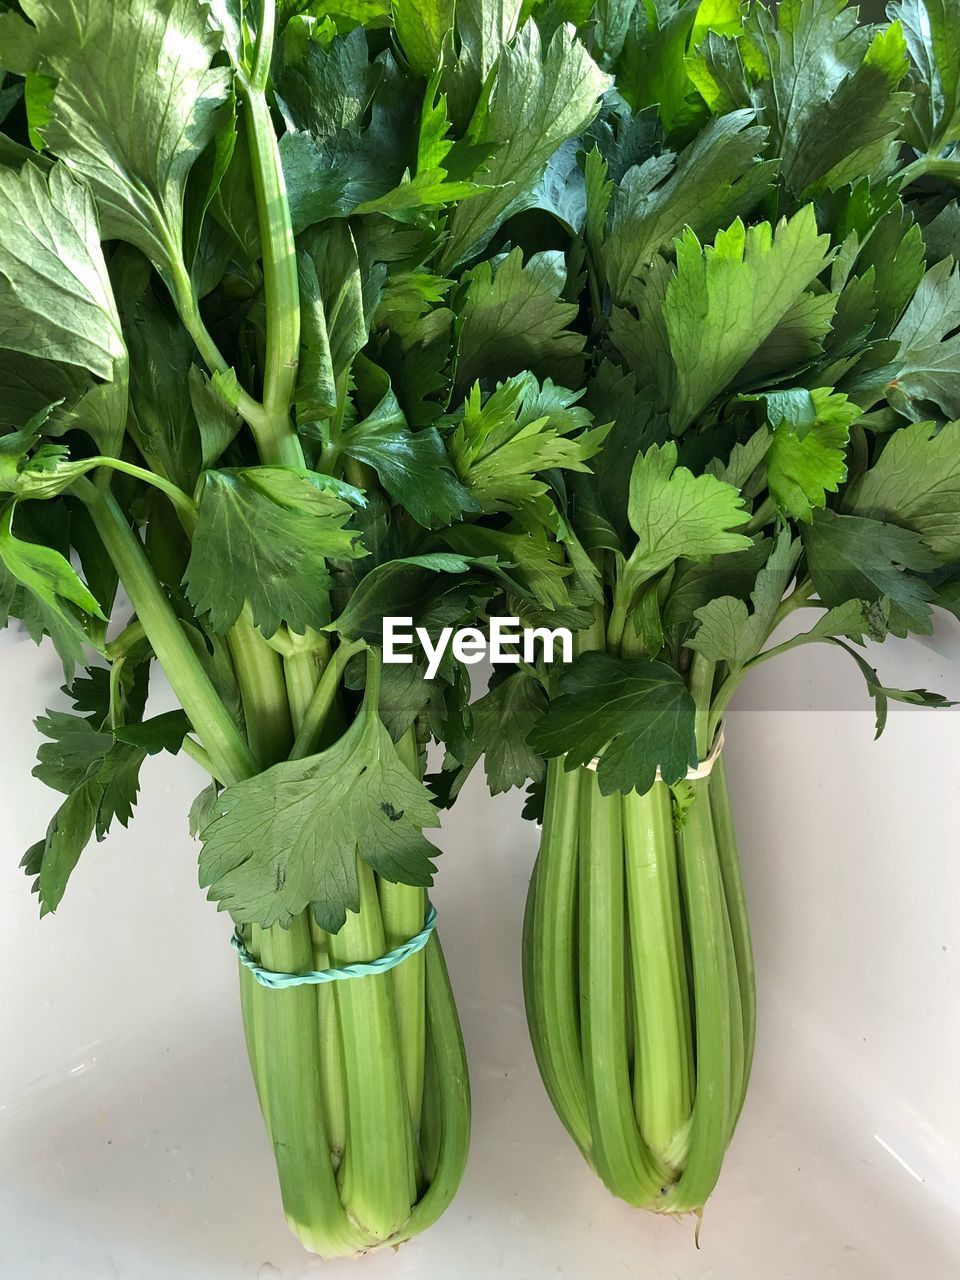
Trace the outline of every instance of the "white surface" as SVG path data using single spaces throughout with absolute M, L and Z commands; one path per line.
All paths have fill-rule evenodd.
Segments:
M 516 796 L 487 800 L 476 778 L 443 828 L 441 874 L 435 898 L 471 1060 L 475 1115 L 471 1161 L 457 1201 L 437 1226 L 399 1251 L 338 1265 L 311 1260 L 286 1232 L 241 1037 L 229 927 L 196 888 L 195 849 L 186 832 L 186 811 L 203 778 L 187 760 L 148 761 L 139 810 L 130 829 L 86 850 L 58 915 L 40 922 L 17 861 L 42 831 L 56 799 L 29 775 L 38 741 L 31 718 L 57 699 L 58 670 L 50 655 L 7 633 L 0 641 L 5 730 L 0 748 L 5 852 L 0 868 L 0 1276 L 28 1280 L 296 1280 L 301 1277 L 445 1280 L 641 1277 L 648 1280 L 954 1280 L 960 1272 L 960 924 L 960 715 L 893 710 L 885 738 L 872 744 L 872 722 L 843 655 L 821 646 L 766 666 L 728 720 L 727 757 L 755 936 L 760 983 L 760 1040 L 747 1108 L 695 1250 L 692 1227 L 638 1213 L 610 1198 L 579 1158 L 544 1099 L 522 1017 L 519 965 L 520 914 L 538 833 L 520 820 Z M 947 618 L 934 642 L 887 645 L 878 658 L 888 682 L 960 690 L 960 629 Z

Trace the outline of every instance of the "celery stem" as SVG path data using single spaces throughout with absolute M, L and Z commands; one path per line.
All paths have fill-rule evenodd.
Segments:
M 593 1161 L 608 1189 L 634 1205 L 654 1207 L 670 1172 L 650 1152 L 640 1136 L 634 1115 L 628 1058 L 625 953 L 624 855 L 620 795 L 602 796 L 595 772 L 579 770 L 580 922 L 580 1016 L 585 1086 L 593 1141 Z
M 290 747 L 292 730 L 281 661 L 275 651 L 270 648 L 245 616 L 241 615 L 228 635 L 228 644 L 241 693 L 248 739 L 251 749 L 262 769 L 284 759 Z
M 381 974 L 335 984 L 335 996 L 343 1048 L 347 1130 L 340 1180 L 341 1200 L 352 1220 L 361 1225 L 374 1241 L 385 1242 L 405 1224 L 418 1195 L 412 1158 L 412 1140 L 401 1069 L 389 974 Z M 385 941 L 373 873 L 358 856 L 359 913 L 349 912 L 342 928 L 327 941 L 334 965 L 373 960 L 384 953 Z
M 716 664 L 705 659 L 697 652 L 691 666 L 689 683 L 690 691 L 696 705 L 695 732 L 698 758 L 702 761 L 708 754 L 712 745 L 710 733 L 710 720 L 712 693 L 716 669 Z
M 156 578 L 142 546 L 112 494 L 85 481 L 78 481 L 73 490 L 85 503 L 156 655 L 179 701 L 219 775 L 227 782 L 235 782 L 256 773 L 256 763 L 193 650 Z
M 577 938 L 578 832 L 579 786 L 578 773 L 565 771 L 561 758 L 548 761 L 545 808 L 540 849 L 528 892 L 523 939 L 524 992 L 528 1027 L 541 1075 L 558 1115 L 581 1150 L 590 1159 L 592 1141 L 587 1106 L 580 1035 L 576 964 Z
M 366 647 L 363 641 L 352 642 L 344 640 L 334 652 L 323 673 L 304 712 L 290 755 L 291 760 L 304 758 L 316 750 L 321 732 L 334 702 L 343 673 L 350 658 Z
M 633 792 L 622 797 L 629 930 L 635 1006 L 636 1061 L 634 1071 L 634 1095 L 637 1118 L 644 1141 L 667 1166 L 678 1173 L 685 1157 L 693 1093 L 692 1033 L 681 924 L 679 881 L 671 796 L 667 785 L 658 781 L 644 796 Z
M 665 1199 L 663 1207 L 676 1212 L 700 1209 L 716 1184 L 729 1135 L 729 1106 L 732 1058 L 730 1018 L 731 999 L 729 985 L 737 976 L 730 973 L 725 936 L 724 900 L 709 798 L 709 778 L 691 781 L 694 796 L 680 834 L 680 858 L 682 889 L 692 957 L 696 1050 L 696 1085 L 688 1154 L 683 1173 Z
M 249 149 L 262 248 L 266 323 L 266 344 L 264 362 L 263 405 L 267 420 L 257 436 L 264 460 L 295 466 L 303 466 L 303 454 L 289 417 L 296 386 L 300 336 L 299 288 L 294 238 L 277 140 L 264 88 L 251 88 L 246 97 Z
M 391 972 L 391 976 L 402 1066 L 413 1134 L 418 1134 L 420 1127 L 423 1092 L 426 1021 L 425 998 L 425 959 L 422 951 L 409 957 Z M 427 907 L 425 890 L 412 886 L 393 883 L 381 879 L 378 883 L 381 913 L 387 950 L 393 949 L 421 931 Z M 420 779 L 419 756 L 415 732 L 411 727 L 397 744 L 398 754 L 411 773 Z

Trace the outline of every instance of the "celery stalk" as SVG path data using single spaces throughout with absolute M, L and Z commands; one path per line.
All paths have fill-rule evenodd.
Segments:
M 694 800 L 686 815 L 680 838 L 681 879 L 692 955 L 694 1024 L 696 1040 L 696 1084 L 688 1154 L 682 1175 L 666 1199 L 665 1208 L 682 1211 L 701 1208 L 716 1183 L 729 1134 L 728 1119 L 732 1061 L 730 1017 L 730 988 L 737 975 L 730 973 L 724 928 L 724 900 L 709 802 L 709 781 L 703 779 L 693 782 Z
M 739 989 L 743 1047 L 743 1067 L 741 1088 L 734 1121 L 740 1114 L 748 1085 L 756 1038 L 756 980 L 748 917 L 724 763 L 722 755 L 717 761 L 711 776 L 710 795 L 723 887 L 731 933 Z
M 392 971 L 391 978 L 402 1068 L 409 1107 L 411 1129 L 414 1134 L 419 1131 L 424 1083 L 424 1067 L 426 1024 L 425 993 L 425 958 L 422 951 L 413 955 Z M 393 949 L 421 931 L 425 917 L 426 893 L 420 889 L 379 880 L 380 909 L 387 949 Z M 416 736 L 412 729 L 398 743 L 398 750 L 405 764 L 416 776 L 420 774 Z
M 554 760 L 548 764 L 548 782 L 543 837 L 528 896 L 524 927 L 524 988 L 528 1026 L 539 1067 L 554 1106 L 574 1140 L 589 1158 L 592 1144 L 586 1097 L 580 1035 L 576 965 L 577 939 L 579 775 L 564 770 L 562 761 Z
M 644 1139 L 660 1160 L 675 1172 L 682 1168 L 688 1141 L 693 1089 L 693 1062 L 689 1004 L 680 918 L 677 858 L 670 791 L 663 783 L 657 783 L 643 796 L 632 793 L 623 797 L 623 825 L 628 907 L 630 958 L 634 992 L 635 1044 L 634 1097 L 637 1121 Z
M 249 983 L 261 1103 L 274 1150 L 284 1209 L 289 1225 L 307 1248 L 329 1257 L 353 1253 L 364 1246 L 364 1235 L 350 1220 L 341 1203 L 331 1162 L 319 1090 L 317 1005 L 314 994 L 308 986 L 276 991 L 262 988 L 244 971 L 241 982 Z M 303 971 L 313 966 L 313 946 L 306 920 L 301 916 L 287 930 L 277 927 L 260 931 L 256 943 L 262 965 L 288 973 Z
M 659 780 L 646 792 L 601 794 L 597 773 L 587 767 L 567 772 L 562 756 L 548 762 L 542 842 L 528 895 L 524 931 L 524 990 L 531 1037 L 545 1087 L 563 1123 L 610 1190 L 632 1204 L 667 1213 L 699 1212 L 713 1188 L 743 1104 L 754 1044 L 754 975 L 744 898 L 722 762 L 717 762 L 712 776 L 691 780 L 691 804 L 676 813 L 672 790 Z M 696 660 L 690 674 L 700 758 L 707 754 L 715 667 Z M 580 651 L 598 646 L 601 629 L 597 623 L 578 637 Z M 619 642 L 633 651 L 641 639 L 628 629 Z
M 596 1168 L 609 1187 L 624 1198 L 642 1205 L 655 1198 L 667 1175 L 640 1138 L 634 1119 L 626 1034 L 624 857 L 620 796 L 601 796 L 595 774 L 589 770 L 580 771 L 580 1005 L 584 1073 Z
M 389 974 L 339 982 L 334 990 L 343 1054 L 346 1109 L 346 1141 L 339 1177 L 343 1203 L 351 1219 L 361 1225 L 375 1243 L 388 1240 L 405 1224 L 416 1196 L 410 1125 L 403 1083 L 396 1024 Z M 329 935 L 328 945 L 333 962 L 338 966 L 377 958 L 385 952 L 385 940 L 373 874 L 359 859 L 360 912 L 349 915 L 339 933 Z

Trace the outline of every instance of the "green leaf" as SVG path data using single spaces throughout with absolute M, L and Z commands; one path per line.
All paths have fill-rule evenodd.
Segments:
M 348 501 L 327 487 L 327 478 L 280 467 L 259 467 L 236 470 L 207 471 L 203 474 L 197 526 L 184 579 L 190 601 L 198 613 L 208 614 L 210 626 L 218 635 L 227 632 L 248 601 L 254 623 L 268 637 L 284 622 L 299 633 L 309 626 L 320 628 L 329 621 L 329 588 L 333 582 L 324 564 L 327 558 L 348 559 L 363 554 L 347 524 L 353 513 Z
M 41 906 L 41 915 L 56 911 L 61 901 L 69 879 L 84 849 L 92 836 L 102 798 L 102 788 L 97 778 L 91 778 L 72 791 L 50 821 L 44 841 L 28 850 L 22 864 L 28 873 L 37 877 L 34 887 L 38 895 Z
M 103 792 L 97 811 L 96 834 L 98 840 L 102 840 L 114 818 L 125 828 L 129 823 L 139 791 L 139 773 L 146 753 L 133 745 L 118 741 L 104 759 L 97 778 Z
M 546 212 L 558 221 L 569 234 L 576 236 L 583 231 L 587 213 L 587 183 L 584 171 L 579 163 L 580 143 L 572 139 L 561 145 L 550 159 L 539 182 L 531 189 L 522 207 L 518 206 L 517 213 L 533 210 Z
M 571 589 L 568 580 L 573 574 L 570 558 L 562 542 L 541 525 L 531 522 L 529 528 L 522 525 L 500 529 L 488 528 L 480 524 L 458 524 L 445 531 L 444 539 L 453 549 L 478 560 L 506 587 L 508 613 L 517 613 L 525 625 L 560 625 L 578 628 L 587 624 L 582 610 L 571 604 Z
M 301 306 L 301 352 L 296 395 L 298 414 L 304 419 L 320 419 L 333 415 L 338 405 L 338 382 L 367 341 L 369 324 L 356 245 L 346 222 L 333 222 L 300 238 L 298 258 Z
M 590 461 L 591 475 L 576 480 L 579 496 L 588 495 L 585 505 L 593 514 L 595 522 L 591 537 L 601 539 L 596 545 L 629 552 L 635 539 L 627 518 L 627 510 L 630 478 L 637 455 L 654 443 L 662 443 L 670 433 L 663 416 L 654 413 L 649 390 L 638 387 L 635 375 L 623 373 L 617 366 L 606 360 L 599 365 L 588 382 L 584 405 L 601 421 L 612 419 L 613 425 L 603 443 L 603 448 Z M 582 525 L 585 511 L 581 511 L 578 521 Z M 587 536 L 582 526 L 577 533 Z
M 248 127 L 245 115 L 241 112 L 236 121 L 237 138 L 230 160 L 210 204 L 211 215 L 227 234 L 234 254 L 241 263 L 254 263 L 262 255 L 257 209 L 251 167 Z M 288 192 L 292 216 L 296 216 L 295 189 Z M 295 219 L 294 228 L 300 229 Z
M 50 410 L 50 417 L 47 421 L 47 434 L 60 434 L 72 420 L 74 409 L 89 393 L 91 397 L 114 384 L 96 384 L 90 372 L 75 365 L 65 365 L 32 357 L 23 353 L 0 348 L 0 426 L 14 428 L 22 427 L 39 412 Z
M 858 9 L 846 6 L 846 0 L 783 0 L 774 13 L 760 5 L 751 8 L 747 21 L 750 35 L 761 59 L 761 73 L 753 97 L 771 131 L 770 154 L 780 157 L 781 173 L 788 189 L 801 196 L 839 188 L 861 177 L 885 176 L 895 167 L 899 132 L 907 96 L 896 91 L 908 65 L 903 34 L 897 23 L 880 30 L 858 25 Z
M 483 90 L 503 48 L 513 40 L 517 32 L 524 6 L 523 0 L 457 0 L 455 7 L 455 40 L 444 50 L 443 85 L 457 132 L 462 133 L 466 130 Z
M 193 0 L 78 0 L 26 0 L 22 8 L 37 26 L 41 69 L 57 78 L 48 124 L 42 129 L 45 145 L 91 185 L 101 214 L 104 234 L 136 245 L 161 269 L 179 259 L 182 253 L 184 193 L 189 170 L 216 134 L 229 87 L 229 71 L 210 65 L 221 40 L 209 24 L 207 9 Z
M 850 655 L 857 664 L 865 680 L 868 692 L 874 700 L 876 709 L 876 738 L 880 737 L 886 725 L 889 700 L 936 709 L 957 705 L 941 695 L 924 689 L 904 690 L 882 686 L 877 671 L 866 662 L 865 658 L 839 639 L 832 641 Z
M 493 796 L 526 785 L 527 781 L 539 782 L 545 775 L 544 761 L 528 742 L 528 736 L 547 709 L 547 696 L 540 682 L 523 670 L 507 674 L 491 685 L 489 691 L 470 707 L 472 728 L 468 742 L 469 750 L 451 792 L 456 794 L 468 774 L 482 755 L 488 789 Z
M 393 9 L 394 24 L 403 50 L 413 70 L 423 76 L 429 76 L 439 62 L 444 38 L 453 28 L 455 0 L 394 0 Z
M 696 476 L 686 468 L 677 466 L 677 445 L 671 441 L 661 446 L 655 445 L 637 458 L 631 475 L 627 515 L 639 542 L 628 563 L 631 570 L 642 581 L 656 575 L 679 558 L 702 561 L 723 553 L 747 548 L 752 544 L 750 538 L 733 530 L 748 520 L 741 495 L 732 487 L 709 475 Z
M 221 787 L 213 780 L 198 793 L 191 804 L 188 821 L 190 835 L 194 838 L 198 837 L 200 833 L 216 816 L 216 807 Z
M 706 471 L 720 480 L 738 489 L 745 491 L 749 482 L 763 462 L 772 444 L 772 435 L 765 427 L 761 427 L 744 441 L 734 445 L 726 461 L 716 458 L 707 463 Z M 771 397 L 767 397 L 768 407 L 768 416 L 772 419 L 773 410 L 769 406 Z
M 815 293 L 811 291 L 800 294 L 790 306 L 769 335 L 753 353 L 739 371 L 734 381 L 736 386 L 753 386 L 774 380 L 779 376 L 811 363 L 821 355 L 832 324 L 837 306 L 837 297 L 829 293 Z
M 628 299 L 631 282 L 657 251 L 670 245 L 687 226 L 699 237 L 712 236 L 720 228 L 753 209 L 773 180 L 775 165 L 758 159 L 767 131 L 755 124 L 754 112 L 745 109 L 710 122 L 678 156 L 666 151 L 629 170 L 615 192 L 611 222 L 602 257 L 614 301 L 620 304 Z
M 410 655 L 411 663 L 385 663 L 382 670 L 379 715 L 394 741 L 398 741 L 421 718 L 421 730 L 429 729 L 438 741 L 446 743 L 448 750 L 461 748 L 470 690 L 469 669 L 454 658 L 449 648 L 445 649 L 432 678 L 427 680 L 428 660 L 424 652 L 415 645 Z M 440 640 L 444 629 L 473 624 L 481 606 L 494 592 L 495 588 L 476 577 L 436 575 L 430 582 L 428 592 L 416 603 L 410 616 L 416 626 L 426 631 L 435 646 Z
M 928 547 L 946 560 L 960 560 L 960 422 L 947 423 L 940 431 L 931 422 L 920 422 L 894 432 L 886 442 L 877 462 L 845 492 L 844 505 L 845 512 L 898 525 L 920 535 Z
M 807 205 L 773 229 L 767 222 L 747 228 L 738 220 L 716 236 L 715 244 L 704 249 L 690 230 L 676 242 L 677 268 L 671 276 L 663 265 L 647 274 L 642 286 L 638 283 L 634 296 L 637 314 L 614 308 L 611 337 L 639 371 L 653 381 L 676 433 L 685 429 L 730 382 L 771 335 L 829 260 L 829 238 L 818 234 L 813 207 Z
M 339 932 L 348 911 L 358 911 L 357 858 L 361 858 L 378 874 L 389 881 L 424 886 L 432 883 L 434 847 L 423 837 L 421 829 L 438 825 L 437 813 L 424 787 L 403 764 L 388 733 L 367 700 L 362 713 L 332 747 L 307 759 L 283 762 L 220 793 L 214 818 L 201 831 L 200 880 L 222 909 L 230 911 L 236 923 L 285 924 L 310 905 L 319 927 L 331 933 Z
M 740 33 L 708 31 L 695 49 L 689 52 L 684 61 L 685 70 L 693 85 L 715 115 L 752 104 L 747 63 L 755 70 L 756 56 L 752 47 Z
M 24 541 L 16 537 L 12 527 L 14 504 L 9 504 L 0 521 L 0 559 L 8 573 L 66 625 L 87 643 L 93 643 L 82 627 L 80 617 L 70 610 L 74 605 L 83 614 L 105 621 L 105 617 L 97 601 L 66 559 L 56 549 L 37 543 Z
M 663 609 L 662 621 L 665 628 L 686 627 L 695 621 L 695 611 L 718 596 L 733 596 L 738 599 L 748 600 L 757 580 L 757 575 L 769 558 L 771 547 L 768 539 L 758 538 L 750 547 L 741 551 L 715 556 L 703 563 L 682 560 L 678 562 Z
M 826 511 L 815 513 L 812 523 L 803 527 L 802 536 L 808 571 L 821 601 L 831 608 L 853 598 L 875 603 L 885 596 L 890 598 L 890 631 L 901 637 L 911 631 L 928 634 L 932 626 L 929 602 L 934 595 L 927 584 L 906 570 L 927 571 L 936 567 L 939 561 L 916 533 L 881 521 Z
M 850 600 L 825 611 L 810 630 L 796 637 L 797 643 L 831 639 L 842 636 L 858 641 L 868 638 L 876 642 L 882 642 L 888 634 L 887 618 L 888 612 L 886 600 L 874 603 L 858 600 Z
M 812 206 L 805 206 L 791 218 L 782 220 L 775 230 L 765 223 L 745 229 L 739 220 L 716 237 L 714 246 L 702 250 L 695 236 L 688 231 L 677 244 L 677 272 L 668 285 L 664 308 L 665 324 L 676 369 L 676 389 L 679 399 L 669 414 L 675 427 L 685 427 L 730 380 L 769 335 L 828 260 L 828 237 L 818 235 Z
M 47 175 L 28 163 L 18 172 L 0 169 L 0 224 L 3 228 L 0 249 L 0 346 L 46 361 L 79 366 L 108 381 L 121 375 L 126 349 L 101 247 L 96 211 L 89 191 L 72 179 L 62 165 L 55 165 Z
M 864 278 L 868 278 L 877 317 L 870 337 L 887 337 L 911 300 L 924 274 L 924 239 L 910 209 L 897 202 L 870 228 L 856 233 L 858 241 L 865 236 L 866 242 L 858 252 L 856 270 Z M 929 261 L 936 262 L 945 255 L 929 256 Z
M 48 710 L 44 716 L 38 717 L 35 723 L 38 731 L 50 740 L 38 747 L 37 763 L 31 773 L 47 786 L 67 795 L 98 770 L 114 741 L 112 733 L 98 729 L 87 719 L 68 712 Z
M 483 180 L 495 189 L 457 206 L 450 221 L 448 238 L 438 266 L 442 274 L 472 256 L 492 236 L 516 199 L 521 198 L 540 176 L 551 155 L 567 139 L 578 136 L 593 118 L 610 79 L 602 73 L 567 26 L 558 27 L 546 50 L 542 51 L 538 29 L 531 19 L 511 44 L 500 51 L 494 77 L 472 119 L 467 137 L 469 142 L 492 150 Z
M 341 217 L 363 207 L 368 212 L 381 210 L 395 217 L 417 217 L 421 208 L 436 208 L 454 194 L 444 190 L 438 199 L 434 184 L 443 178 L 437 171 L 421 176 L 419 183 L 411 181 L 422 101 L 418 84 L 402 74 L 389 52 L 371 62 L 364 30 L 358 27 L 344 37 L 333 37 L 328 46 L 310 39 L 299 62 L 283 65 L 278 74 L 278 99 L 287 127 L 279 145 L 295 232 L 327 219 Z
M 471 560 L 463 556 L 442 552 L 383 561 L 361 579 L 342 612 L 329 628 L 350 639 L 365 639 L 369 644 L 380 645 L 383 639 L 383 620 L 384 616 L 415 617 L 434 599 L 436 590 L 446 590 L 446 584 L 434 582 L 436 575 L 463 575 L 471 570 Z
M 873 374 L 868 385 L 876 397 L 883 393 L 894 408 L 916 421 L 930 415 L 925 406 L 937 405 L 950 420 L 960 417 L 960 334 L 955 332 L 960 304 L 960 266 L 947 257 L 927 271 L 899 322 L 890 336 L 901 345 L 894 361 Z
M 934 154 L 950 143 L 960 140 L 960 26 L 955 4 L 950 0 L 895 0 L 888 8 L 889 16 L 900 22 L 914 67 L 910 108 L 915 135 L 909 139 L 921 151 Z
M 635 110 L 656 104 L 666 133 L 692 125 L 702 110 L 691 98 L 691 85 L 685 67 L 686 50 L 693 42 L 692 33 L 699 6 L 698 0 L 682 0 L 674 4 L 637 4 L 633 7 L 617 66 L 617 88 Z
M 184 204 L 184 264 L 193 273 L 208 211 L 231 165 L 238 140 L 235 96 L 230 94 L 216 134 L 206 146 L 193 167 L 187 183 Z
M 960 242 L 960 203 L 955 199 L 945 205 L 935 217 L 922 227 L 922 249 L 928 261 L 935 263 L 948 256 L 953 256 L 953 251 Z
M 695 704 L 680 674 L 662 663 L 643 659 L 617 659 L 606 654 L 591 652 L 583 654 L 560 680 L 561 693 L 528 738 L 532 747 L 546 757 L 565 756 L 565 769 L 583 766 L 598 756 L 597 776 L 601 794 L 645 792 L 653 786 L 658 768 L 667 784 L 678 782 L 697 761 L 694 727 Z
M 35 644 L 40 645 L 45 637 L 49 637 L 62 664 L 65 679 L 71 679 L 77 664 L 84 660 L 86 646 L 91 642 L 82 626 L 78 626 L 75 619 L 61 610 L 49 607 L 17 582 L 0 561 L 0 625 L 6 626 L 12 618 L 18 618 Z
M 792 539 L 789 530 L 781 530 L 774 542 L 767 560 L 758 573 L 751 596 L 752 612 L 748 613 L 743 599 L 727 595 L 716 597 L 694 611 L 700 625 L 688 644 L 709 661 L 727 663 L 733 668 L 741 668 L 759 653 L 774 628 L 777 612 L 786 591 L 793 579 L 801 549 L 800 544 Z
M 551 469 L 585 472 L 587 461 L 597 452 L 609 428 L 589 428 L 591 415 L 577 405 L 580 395 L 555 386 L 548 378 L 541 386 L 531 374 L 522 374 L 503 383 L 485 400 L 476 384 L 464 404 L 462 417 L 449 442 L 449 452 L 458 475 L 482 511 L 491 512 L 516 510 L 536 504 L 548 491 L 548 483 L 538 475 Z
M 214 465 L 237 435 L 243 422 L 223 394 L 223 375 L 215 375 L 213 379 L 207 377 L 197 365 L 191 365 L 188 374 L 188 391 L 200 438 L 201 466 L 206 469 Z
M 460 307 L 460 338 L 453 397 L 459 398 L 478 377 L 493 382 L 527 370 L 539 378 L 550 377 L 562 385 L 578 385 L 582 374 L 584 337 L 567 327 L 577 318 L 578 306 L 561 300 L 568 278 L 563 254 L 558 251 L 537 252 L 524 264 L 520 247 L 513 249 L 497 267 L 488 259 L 464 275 L 468 287 Z
M 129 347 L 131 400 L 127 422 L 128 431 L 149 465 L 188 493 L 194 489 L 201 467 L 201 440 L 193 410 L 191 391 L 194 377 L 200 372 L 193 364 L 195 345 L 168 303 L 153 292 L 150 266 L 139 253 L 124 249 L 115 256 L 113 266 L 118 302 Z
M 810 522 L 814 510 L 826 506 L 826 492 L 836 492 L 847 473 L 846 452 L 851 426 L 860 416 L 861 410 L 843 394 L 831 392 L 830 388 L 817 388 L 809 393 L 813 405 L 814 421 L 800 426 L 784 417 L 773 429 L 773 440 L 767 456 L 767 478 L 770 494 L 779 509 L 792 518 Z
M 35 887 L 40 897 L 42 914 L 57 909 L 68 879 L 91 835 L 102 841 L 113 819 L 127 826 L 139 791 L 139 771 L 146 756 L 163 750 L 178 753 L 189 724 L 182 710 L 163 714 L 145 722 L 98 729 L 90 719 L 71 713 L 51 711 L 37 720 L 37 727 L 50 741 L 40 746 L 33 774 L 49 786 L 68 795 L 51 822 L 44 842 L 32 847 L 22 863 L 30 875 L 39 875 Z M 79 695 L 75 694 L 76 708 L 84 709 Z
M 449 180 L 444 169 L 438 168 L 411 175 L 409 170 L 405 171 L 397 185 L 382 195 L 358 204 L 354 212 L 358 215 L 380 213 L 402 222 L 418 225 L 428 222 L 426 211 L 434 211 L 448 204 L 479 195 L 486 188 L 472 182 Z
M 190 729 L 190 724 L 184 712 L 178 709 L 152 717 L 145 721 L 116 726 L 113 731 L 113 736 L 118 742 L 128 744 L 139 749 L 149 756 L 165 752 L 176 755 L 180 750 L 185 736 Z
M 713 599 L 696 611 L 699 626 L 696 633 L 688 643 L 708 662 L 725 662 L 734 668 L 742 667 L 756 652 L 754 633 L 746 605 L 742 600 L 729 596 L 722 596 Z
M 409 429 L 387 379 L 377 379 L 378 389 L 383 391 L 382 397 L 367 416 L 344 432 L 339 445 L 344 454 L 374 468 L 384 489 L 425 528 L 432 528 L 458 520 L 465 511 L 477 510 L 469 492 L 458 479 L 440 436 L 435 428 L 426 427 L 412 433 Z

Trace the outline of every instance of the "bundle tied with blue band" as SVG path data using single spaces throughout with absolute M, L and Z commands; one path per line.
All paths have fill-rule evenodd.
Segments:
M 318 985 L 344 980 L 386 973 L 425 947 L 436 925 L 437 913 L 433 905 L 429 904 L 423 927 L 420 932 L 384 955 L 372 961 L 353 963 L 341 967 L 295 974 L 278 972 L 266 969 L 259 965 L 247 948 L 239 932 L 235 931 L 231 939 L 231 944 L 241 963 L 248 969 L 259 984 L 273 990 L 287 989 L 305 985 Z

